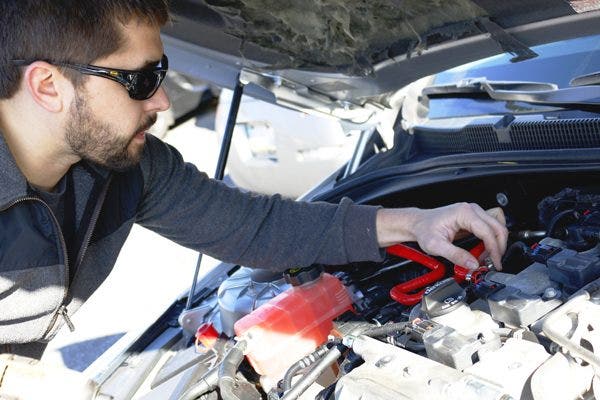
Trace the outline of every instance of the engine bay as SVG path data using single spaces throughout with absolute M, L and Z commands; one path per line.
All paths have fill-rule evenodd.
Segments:
M 424 254 L 413 244 L 388 247 L 385 262 L 330 266 L 315 265 L 308 268 L 287 270 L 285 274 L 236 266 L 216 290 L 207 291 L 191 310 L 184 312 L 178 321 L 185 333 L 173 346 L 153 373 L 151 386 L 140 399 L 396 399 L 561 399 L 600 398 L 597 376 L 600 360 L 595 351 L 600 344 L 600 192 L 591 185 L 568 185 L 569 175 L 537 177 L 533 175 L 512 180 L 501 191 L 491 182 L 479 182 L 478 202 L 487 207 L 501 206 L 506 214 L 510 238 L 500 271 L 486 258 L 484 246 L 473 236 L 456 243 L 480 258 L 480 267 L 473 271 Z M 437 205 L 414 202 L 422 188 L 377 199 L 378 204 Z M 444 185 L 437 185 L 424 198 L 431 202 L 433 192 L 444 192 Z M 463 186 L 473 188 L 473 182 L 454 183 L 455 193 Z

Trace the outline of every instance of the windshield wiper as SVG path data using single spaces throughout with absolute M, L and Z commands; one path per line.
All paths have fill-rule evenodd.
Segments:
M 580 105 L 585 106 L 600 106 L 600 86 L 578 86 L 559 89 L 556 84 L 539 82 L 505 81 L 491 81 L 484 78 L 472 78 L 462 80 L 452 84 L 431 86 L 424 88 L 422 93 L 424 97 L 433 98 L 454 98 L 458 97 L 477 98 L 483 97 L 499 101 L 517 101 L 535 104 L 562 106 Z
M 584 86 L 595 85 L 600 84 L 600 71 L 592 73 L 578 76 L 574 78 L 569 82 L 570 86 Z

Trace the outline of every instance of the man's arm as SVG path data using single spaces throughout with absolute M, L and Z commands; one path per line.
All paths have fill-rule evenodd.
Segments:
M 141 163 L 144 180 L 144 192 L 137 211 L 136 222 L 180 244 L 224 261 L 254 267 L 282 270 L 287 268 L 307 266 L 316 263 L 340 265 L 358 261 L 382 261 L 384 254 L 378 246 L 375 225 L 377 207 L 356 204 L 345 198 L 338 205 L 322 202 L 301 202 L 274 196 L 243 193 L 220 182 L 210 179 L 191 164 L 183 162 L 180 154 L 173 148 L 153 137 L 149 136 Z
M 445 257 L 461 265 L 475 260 L 463 250 L 454 247 L 451 242 L 462 229 L 472 232 L 483 239 L 498 266 L 505 244 L 505 228 L 476 205 L 454 205 L 432 210 L 408 209 L 382 209 L 378 207 L 353 204 L 349 199 L 343 199 L 340 204 L 298 202 L 276 196 L 267 196 L 244 193 L 209 178 L 190 164 L 184 163 L 177 151 L 155 138 L 149 137 L 141 164 L 145 182 L 143 199 L 138 209 L 137 222 L 146 227 L 184 246 L 192 248 L 225 261 L 249 266 L 276 269 L 304 266 L 316 263 L 336 265 L 359 261 L 381 261 L 384 255 L 380 248 L 403 241 L 417 241 L 425 252 Z
M 421 249 L 429 254 L 443 257 L 454 263 L 473 269 L 478 267 L 479 263 L 470 253 L 465 250 L 453 245 L 452 241 L 464 234 L 465 231 L 470 232 L 482 240 L 496 268 L 501 269 L 501 256 L 505 252 L 508 236 L 503 213 L 499 207 L 486 211 L 476 204 L 458 203 L 444 207 L 428 210 L 415 208 L 393 209 L 380 209 L 377 214 L 377 234 L 379 245 L 385 247 L 401 242 L 412 241 L 418 242 Z

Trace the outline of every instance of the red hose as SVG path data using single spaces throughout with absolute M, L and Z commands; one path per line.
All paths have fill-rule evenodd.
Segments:
M 391 298 L 401 304 L 408 306 L 414 305 L 420 302 L 425 291 L 424 287 L 436 282 L 445 276 L 445 267 L 443 263 L 423 253 L 404 245 L 398 244 L 387 248 L 387 253 L 400 257 L 414 261 L 431 270 L 426 274 L 395 286 L 391 289 L 390 294 Z M 474 270 L 456 264 L 454 267 L 454 279 L 459 283 L 463 283 L 469 273 L 475 279 L 488 271 L 485 267 Z M 469 251 L 477 260 L 485 250 L 485 244 L 481 242 Z M 415 293 L 409 293 L 419 289 L 423 289 Z
M 455 264 L 454 267 L 454 278 L 458 283 L 462 283 L 465 281 L 468 274 L 471 274 L 472 277 L 481 275 L 481 272 L 484 272 L 481 268 L 474 270 Z M 485 246 L 483 242 L 479 242 L 476 246 L 469 251 L 477 260 L 485 250 Z M 487 268 L 485 268 L 485 273 L 487 272 Z
M 429 285 L 441 279 L 445 274 L 445 267 L 443 263 L 416 250 L 406 246 L 399 244 L 387 248 L 387 252 L 393 255 L 414 261 L 422 265 L 431 270 L 431 271 L 419 277 L 397 285 L 392 288 L 390 292 L 391 298 L 401 304 L 409 306 L 417 304 L 423 297 L 424 289 L 416 293 L 409 293 Z

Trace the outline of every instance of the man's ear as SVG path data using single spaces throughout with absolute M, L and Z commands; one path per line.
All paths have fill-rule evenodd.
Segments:
M 26 67 L 23 78 L 25 86 L 35 102 L 48 111 L 56 113 L 63 111 L 67 100 L 69 86 L 72 86 L 71 82 L 53 65 L 43 61 L 36 61 Z

